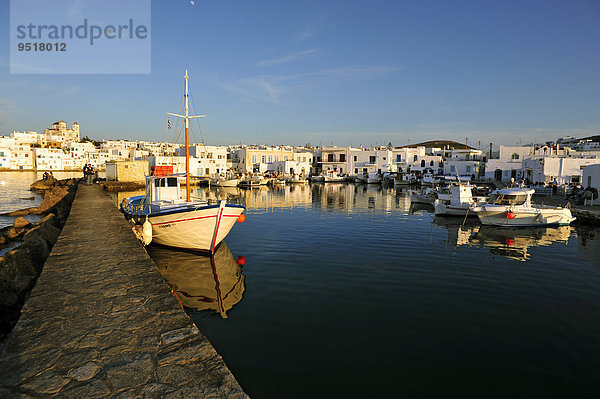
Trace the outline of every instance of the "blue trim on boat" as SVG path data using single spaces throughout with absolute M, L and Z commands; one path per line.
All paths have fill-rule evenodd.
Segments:
M 125 210 L 123 211 L 132 216 L 147 216 L 152 217 L 169 215 L 197 210 L 211 209 L 220 207 L 219 203 L 214 205 L 197 206 L 190 205 L 171 210 L 167 210 L 162 212 L 148 213 L 130 213 Z M 245 206 L 236 204 L 232 204 L 226 203 L 225 207 L 237 208 L 241 208 L 245 209 Z

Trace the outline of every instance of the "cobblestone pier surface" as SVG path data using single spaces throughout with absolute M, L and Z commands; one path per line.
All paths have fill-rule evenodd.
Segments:
M 80 185 L 70 215 L 44 266 L 42 273 L 23 308 L 21 317 L 4 344 L 0 357 L 0 398 L 48 398 L 53 397 L 76 398 L 248 398 L 219 355 L 186 315 L 177 300 L 170 292 L 152 261 L 135 238 L 129 225 L 116 208 L 109 196 L 96 185 Z

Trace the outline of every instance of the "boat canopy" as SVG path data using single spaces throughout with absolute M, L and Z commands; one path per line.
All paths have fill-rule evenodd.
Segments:
M 512 195 L 523 194 L 532 195 L 536 192 L 535 191 L 534 189 L 526 188 L 507 188 L 505 189 L 496 190 L 493 194 L 508 195 Z

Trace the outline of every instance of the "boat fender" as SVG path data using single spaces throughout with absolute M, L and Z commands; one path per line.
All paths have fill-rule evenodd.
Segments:
M 243 213 L 238 216 L 237 221 L 240 223 L 244 223 L 246 218 L 244 213 Z
M 238 265 L 243 266 L 245 265 L 245 257 L 243 256 L 238 256 L 236 262 Z
M 142 230 L 142 236 L 144 245 L 148 245 L 151 243 L 152 239 L 152 226 L 146 217 L 146 221 L 143 223 Z
M 513 219 L 516 217 L 516 214 L 510 211 L 508 211 L 507 210 L 506 215 L 507 218 L 512 220 Z

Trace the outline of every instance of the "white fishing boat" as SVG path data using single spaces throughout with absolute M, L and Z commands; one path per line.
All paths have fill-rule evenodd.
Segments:
M 436 200 L 436 196 L 435 192 L 432 188 L 428 188 L 423 191 L 415 190 L 413 189 L 409 190 L 409 196 L 412 204 L 413 203 L 431 205 L 433 205 L 435 200 Z
M 316 176 L 311 176 L 310 179 L 311 182 L 323 182 L 325 181 L 325 177 L 322 175 L 314 175 Z
M 375 173 L 369 173 L 367 177 L 366 183 L 369 184 L 380 184 L 382 180 L 381 176 L 379 174 Z
M 220 175 L 220 174 L 211 179 L 210 182 L 213 186 L 214 185 L 225 187 L 237 187 L 238 184 L 240 180 L 233 175 L 232 173 L 229 173 L 225 175 Z
M 286 184 L 286 180 L 282 178 L 274 178 L 270 180 L 270 184 L 273 186 L 285 186 Z
M 421 178 L 421 182 L 423 185 L 434 186 L 437 184 L 439 184 L 441 180 L 440 180 L 439 176 L 435 175 L 432 173 L 424 173 Z
M 248 176 L 239 180 L 238 186 L 240 187 L 249 188 L 254 188 L 263 185 L 263 182 L 260 177 L 256 176 Z
M 536 190 L 524 188 L 509 188 L 495 191 L 490 198 L 488 202 L 483 205 L 473 208 L 483 226 L 485 225 L 519 227 L 534 226 L 559 226 L 568 225 L 575 220 L 571 213 L 570 209 L 566 208 L 549 206 L 534 206 L 531 202 L 531 197 Z
M 323 176 L 325 184 L 326 183 L 335 183 L 344 182 L 346 178 L 345 177 L 340 175 L 339 172 L 332 170 L 328 170 Z
M 146 177 L 146 195 L 125 198 L 121 204 L 121 208 L 127 217 L 134 221 L 143 241 L 147 245 L 151 243 L 165 246 L 206 252 L 212 255 L 234 225 L 236 221 L 243 222 L 245 218 L 243 214 L 245 208 L 241 205 L 230 203 L 224 200 L 213 202 L 192 200 L 190 190 L 189 145 L 189 120 L 203 115 L 191 116 L 189 112 L 188 76 L 186 70 L 184 98 L 185 110 L 184 115 L 168 113 L 169 115 L 184 118 L 185 124 L 186 174 L 181 174 Z M 183 177 L 186 182 L 186 198 L 180 198 L 180 181 Z
M 362 173 L 364 174 L 360 174 L 356 175 L 355 182 L 355 183 L 360 184 L 368 183 L 367 182 L 368 178 L 368 174 L 366 173 Z
M 398 173 L 394 179 L 394 185 L 399 186 L 407 186 L 412 185 L 417 183 L 416 177 L 414 175 L 406 173 Z
M 297 173 L 294 173 L 285 180 L 289 183 L 296 184 L 305 184 L 308 182 L 306 178 L 301 174 Z
M 485 201 L 485 197 L 474 197 L 472 193 L 472 187 L 468 184 L 454 184 L 449 187 L 448 195 L 445 196 L 438 194 L 434 202 L 434 212 L 436 216 L 477 216 L 472 210 L 475 206 L 482 205 Z

